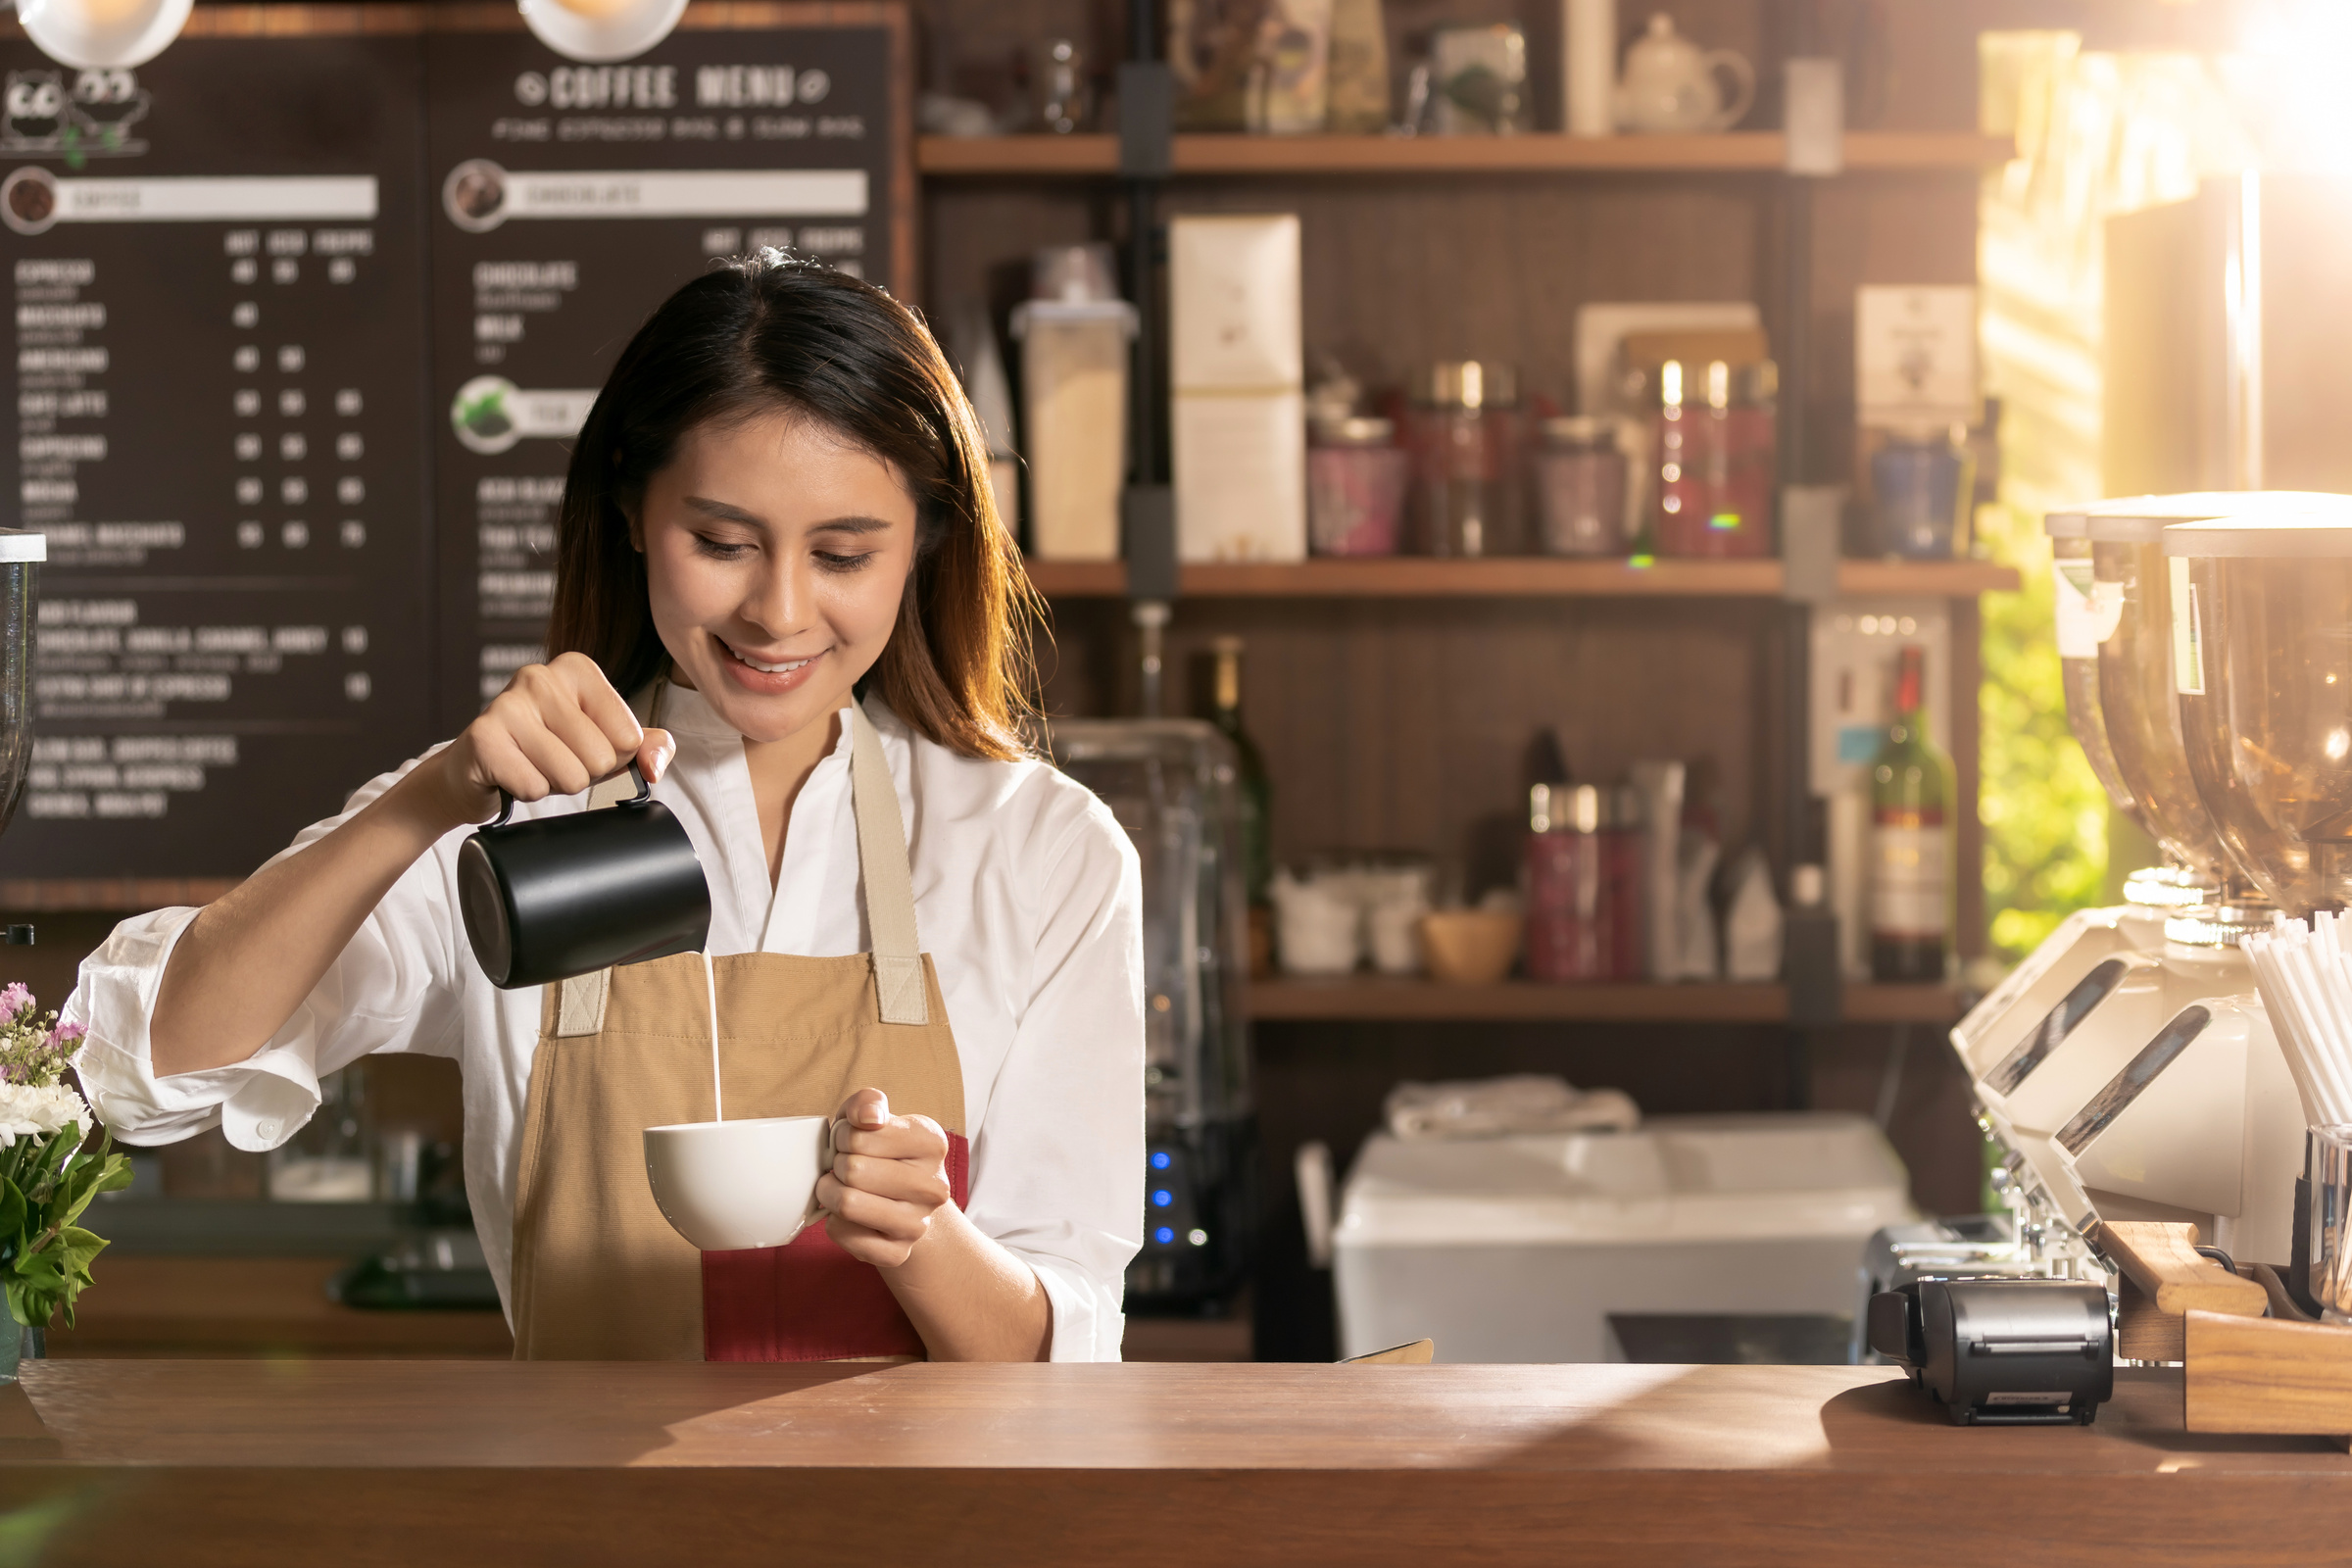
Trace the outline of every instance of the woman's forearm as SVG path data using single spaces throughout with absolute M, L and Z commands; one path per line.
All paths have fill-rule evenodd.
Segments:
M 1053 1329 L 1051 1303 L 1035 1271 L 976 1227 L 951 1203 L 935 1211 L 926 1233 L 901 1265 L 881 1271 L 935 1361 L 1041 1361 L 1049 1358 Z
M 397 880 L 440 836 L 466 819 L 447 795 L 439 769 L 419 766 L 324 838 L 266 868 L 200 912 L 179 938 L 162 980 L 149 1029 L 153 1071 L 162 1076 L 228 1065 L 249 1058 L 281 1028 Z

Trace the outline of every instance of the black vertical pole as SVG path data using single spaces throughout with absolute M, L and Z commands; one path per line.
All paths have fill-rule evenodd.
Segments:
M 1817 844 L 1810 750 L 1810 602 L 1792 595 L 1783 609 L 1784 731 L 1783 846 L 1791 896 L 1787 919 L 1784 977 L 1791 1004 L 1786 1056 L 1786 1101 L 1792 1109 L 1808 1108 L 1812 1101 L 1811 1066 L 1817 1037 L 1826 1034 L 1838 1007 L 1835 916 L 1827 909 L 1794 906 L 1794 866 L 1822 861 L 1825 847 Z M 1781 485 L 1802 485 L 1811 479 L 1809 414 L 1814 383 L 1812 316 L 1813 188 L 1810 175 L 1789 173 L 1781 180 L 1781 321 L 1776 353 L 1780 368 L 1779 459 Z M 1788 57 L 1811 56 L 1816 44 L 1811 0 L 1790 0 L 1787 35 Z
M 1159 191 L 1172 167 L 1173 77 L 1160 57 L 1153 0 L 1130 0 L 1129 58 L 1119 71 L 1121 173 L 1129 221 L 1130 287 L 1140 317 L 1131 382 L 1131 478 L 1122 502 L 1122 532 L 1130 600 L 1164 607 L 1158 611 L 1138 613 L 1138 625 L 1152 639 L 1178 590 L 1173 498 L 1167 480 L 1164 399 L 1158 351 L 1157 289 L 1159 251 L 1156 206 Z

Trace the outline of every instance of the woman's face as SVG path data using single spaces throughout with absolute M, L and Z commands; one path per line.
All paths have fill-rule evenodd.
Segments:
M 916 541 L 916 504 L 894 466 L 815 421 L 782 413 L 693 430 L 670 463 L 651 479 L 631 536 L 646 558 L 654 620 L 681 683 L 700 691 L 723 718 L 751 741 L 776 742 L 835 713 L 883 651 L 896 622 Z

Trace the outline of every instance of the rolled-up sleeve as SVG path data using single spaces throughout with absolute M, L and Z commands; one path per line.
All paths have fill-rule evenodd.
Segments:
M 118 1139 L 135 1145 L 174 1144 L 219 1122 L 232 1146 L 255 1152 L 278 1148 L 307 1122 L 320 1103 L 319 1079 L 371 1053 L 407 1051 L 445 1055 L 458 1054 L 462 1006 L 452 977 L 452 907 L 443 857 L 428 852 L 405 872 L 284 1025 L 253 1055 L 229 1066 L 159 1077 L 152 1067 L 149 1022 L 171 954 L 199 911 L 185 906 L 159 910 L 123 922 L 80 966 L 77 985 L 60 1016 L 88 1030 L 76 1068 L 92 1106 Z M 352 797 L 343 814 L 308 828 L 284 854 L 290 856 L 324 836 L 393 784 L 407 768 L 373 781 Z
M 1050 1356 L 1055 1360 L 1118 1360 L 1123 1333 L 1123 1274 L 1142 1244 L 1144 1152 L 1144 994 L 1141 876 L 1133 846 L 1106 809 L 1092 804 L 1068 829 L 1040 889 L 1032 987 L 972 1151 L 971 1216 L 975 1226 L 1032 1265 L 1054 1313 Z

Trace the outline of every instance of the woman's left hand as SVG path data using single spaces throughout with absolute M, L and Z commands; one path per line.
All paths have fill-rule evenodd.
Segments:
M 888 1269 L 900 1266 L 928 1232 L 934 1215 L 953 1203 L 945 1163 L 950 1149 L 946 1133 L 930 1117 L 892 1115 L 885 1093 L 872 1088 L 857 1091 L 844 1102 L 832 1127 L 833 1159 L 816 1188 L 817 1202 L 828 1212 L 827 1233 L 836 1244 L 858 1260 Z

